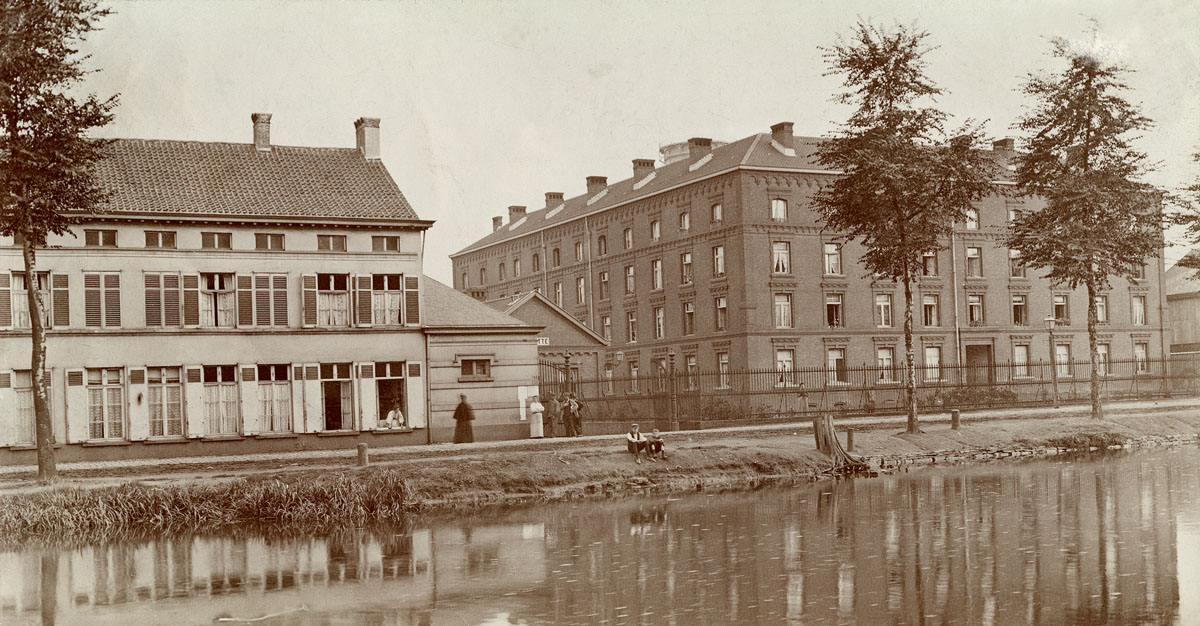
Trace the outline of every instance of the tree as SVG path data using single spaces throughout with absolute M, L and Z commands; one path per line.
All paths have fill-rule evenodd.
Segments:
M 1016 126 L 1028 134 L 1027 150 L 1017 157 L 1017 193 L 1044 199 L 1045 208 L 1016 217 L 1005 244 L 1018 252 L 1024 265 L 1045 271 L 1050 280 L 1073 290 L 1084 285 L 1088 296 L 1087 323 L 1091 369 L 1090 386 L 1092 417 L 1103 418 L 1100 396 L 1100 365 L 1097 344 L 1097 296 L 1109 287 L 1113 275 L 1132 279 L 1141 273 L 1145 259 L 1157 256 L 1162 243 L 1160 196 L 1154 188 L 1137 179 L 1150 169 L 1146 155 L 1129 144 L 1137 132 L 1150 128 L 1152 122 L 1121 95 L 1130 88 L 1121 77 L 1130 71 L 1115 60 L 1116 56 L 1093 31 L 1091 42 L 1078 43 L 1062 38 L 1052 39 L 1052 56 L 1067 63 L 1058 74 L 1030 74 L 1021 91 L 1036 102 Z
M 45 246 L 48 234 L 65 234 L 80 217 L 105 202 L 106 194 L 94 177 L 94 164 L 102 157 L 107 142 L 87 138 L 86 132 L 110 122 L 116 96 L 100 101 L 93 93 L 81 98 L 71 93 L 88 72 L 82 65 L 87 56 L 79 54 L 78 45 L 109 11 L 91 0 L 0 0 L 0 27 L 4 28 L 0 46 L 0 234 L 13 236 L 21 241 L 32 333 L 31 363 L 39 480 L 46 482 L 56 478 L 52 427 L 47 400 L 44 367 L 46 357 L 44 305 L 38 286 L 37 250 Z
M 921 274 L 922 254 L 943 249 L 955 221 L 964 218 L 972 203 L 993 192 L 991 161 L 975 146 L 983 139 L 979 128 L 969 123 L 950 135 L 944 131 L 947 114 L 922 102 L 933 101 L 943 92 L 926 74 L 927 32 L 901 25 L 892 32 L 859 22 L 849 38 L 839 37 L 833 47 L 822 49 L 832 75 L 843 75 L 845 89 L 836 100 L 857 107 L 846 123 L 817 149 L 817 158 L 824 166 L 844 173 L 818 191 L 812 203 L 827 227 L 848 240 L 857 240 L 866 249 L 860 260 L 868 275 L 903 283 L 904 293 L 905 384 L 908 415 L 907 433 L 919 432 L 913 342 L 913 284 Z
M 1172 203 L 1178 206 L 1169 223 L 1185 227 L 1185 239 L 1194 245 L 1200 244 L 1200 177 L 1195 183 L 1183 190 L 1183 194 L 1172 198 Z M 1195 271 L 1193 275 L 1195 279 L 1200 280 L 1200 252 L 1193 250 L 1185 254 L 1177 263 L 1180 267 L 1188 268 Z M 1193 154 L 1193 161 L 1200 166 L 1200 152 Z

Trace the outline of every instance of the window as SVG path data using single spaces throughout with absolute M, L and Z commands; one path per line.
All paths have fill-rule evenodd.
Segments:
M 982 249 L 979 247 L 969 247 L 966 249 L 967 269 L 967 277 L 983 277 L 982 256 Z
M 148 387 L 148 399 L 150 435 L 157 437 L 178 437 L 184 435 L 183 424 L 183 394 L 180 367 L 147 367 L 146 372 L 146 380 Z
M 777 386 L 790 386 L 798 383 L 795 370 L 794 353 L 794 349 L 776 349 L 776 356 Z
M 317 234 L 317 249 L 320 251 L 346 251 L 346 235 L 341 235 Z M 282 235 L 279 235 L 280 241 L 280 249 L 282 249 Z
M 1011 299 L 1012 305 L 1012 321 L 1015 326 L 1028 326 L 1029 322 L 1027 299 L 1026 295 L 1013 295 Z
M 924 379 L 927 381 L 936 381 L 941 380 L 941 346 L 926 346 L 924 349 Z
M 486 285 L 487 280 L 487 271 L 486 267 L 481 267 L 479 271 L 480 282 L 480 286 Z
M 576 277 L 576 304 L 583 304 L 586 300 L 585 278 L 581 277 Z
M 774 296 L 774 324 L 775 328 L 785 329 L 793 327 L 792 306 L 792 296 L 788 293 L 776 293 Z
M 714 305 L 715 313 L 714 318 L 716 331 L 723 331 L 726 329 L 727 319 L 727 300 L 725 296 L 719 296 L 714 299 Z
M 826 322 L 828 327 L 833 328 L 839 328 L 845 325 L 843 306 L 843 294 L 827 294 L 825 299 L 826 313 Z
M 218 249 L 227 250 L 231 249 L 231 233 L 225 232 L 201 232 L 202 239 L 201 244 L 202 249 Z
M 927 327 L 936 327 L 940 325 L 940 319 L 939 300 L 937 295 L 929 294 L 925 294 L 922 298 L 923 325 Z
M 563 305 L 563 299 L 562 282 L 554 282 L 554 301 L 557 306 L 562 307 Z
M 1026 268 L 1021 260 L 1020 251 L 1013 249 L 1009 249 L 1010 271 L 1010 277 L 1026 277 Z
M 1110 346 L 1106 343 L 1097 343 L 1098 369 L 1098 373 L 1103 376 L 1109 375 L 1109 364 Z
M 876 322 L 877 326 L 887 328 L 894 326 L 893 311 L 893 299 L 892 294 L 875 294 L 875 300 Z
M 292 428 L 291 393 L 289 378 L 289 366 L 285 364 L 264 365 L 257 365 L 258 393 L 260 427 L 263 431 L 276 433 L 291 432 Z
M 255 233 L 255 246 L 257 250 L 284 250 L 284 238 L 283 234 L 273 233 Z M 320 241 L 320 237 L 318 237 L 318 244 Z M 344 248 L 344 240 L 343 242 L 343 250 Z
M 631 361 L 629 366 L 630 368 L 630 381 L 629 390 L 631 393 L 635 393 L 639 391 L 639 366 L 637 362 L 633 362 Z
M 1106 324 L 1109 323 L 1108 306 L 1108 299 L 1106 295 L 1095 296 L 1095 303 L 1097 322 Z
M 238 434 L 239 422 L 238 397 L 235 365 L 203 366 L 203 393 L 205 412 L 205 435 L 225 435 Z
M 317 326 L 346 326 L 350 323 L 349 314 L 348 274 L 317 274 Z
M 636 343 L 637 339 L 637 322 L 636 311 L 626 311 L 627 333 L 627 343 Z
M 172 249 L 176 248 L 176 233 L 173 231 L 145 231 L 145 246 L 148 248 L 159 248 Z
M 965 224 L 967 230 L 978 230 L 980 225 L 980 217 L 979 210 L 973 207 L 965 211 L 966 216 Z
M 11 303 L 12 323 L 14 328 L 31 328 L 31 317 L 29 308 L 27 275 L 23 272 L 13 272 L 11 279 Z M 49 272 L 37 272 L 36 289 L 40 294 L 42 302 L 41 317 L 43 328 L 50 328 L 50 313 L 52 308 Z
M 468 274 L 466 271 L 461 274 L 461 286 L 465 289 L 469 287 Z
M 679 232 L 687 232 L 690 228 L 690 213 L 686 211 L 679 213 Z
M 613 372 L 613 365 L 610 363 L 606 363 L 604 370 L 605 386 L 607 395 L 614 393 Z
M 878 380 L 882 382 L 896 382 L 895 369 L 895 352 L 893 347 L 878 347 L 876 350 L 878 376 Z
M 597 242 L 597 251 L 599 256 L 603 256 L 607 254 L 607 239 L 605 235 L 599 235 Z
M 559 248 L 553 248 L 552 251 L 552 267 L 559 267 L 561 263 L 561 256 Z
M 692 262 L 692 254 L 689 252 L 685 252 L 680 255 L 680 266 L 681 270 L 680 283 L 684 285 L 693 283 Z
M 253 297 L 256 326 L 273 326 L 288 327 L 288 311 L 287 274 L 254 274 L 253 279 Z
M 1149 371 L 1148 360 L 1148 343 L 1142 342 L 1134 342 L 1134 353 L 1135 369 L 1136 373 L 1144 373 Z
M 633 232 L 631 228 L 625 228 L 623 232 L 623 243 L 625 249 L 631 249 L 633 246 Z M 657 221 L 652 226 L 652 232 L 657 232 Z
M 541 271 L 541 265 L 540 256 L 537 252 L 532 255 L 532 267 L 534 272 L 537 272 Z
M 652 290 L 659 290 L 663 288 L 662 277 L 662 263 L 661 259 L 653 259 L 651 262 L 651 270 Z
M 714 278 L 723 277 L 725 273 L 724 245 L 722 245 L 712 247 L 712 274 Z
M 584 246 L 583 242 L 575 242 L 574 246 L 575 254 L 575 259 L 578 263 L 584 260 Z
M 400 236 L 372 236 L 372 250 L 377 251 L 398 252 L 400 248 Z
M 723 208 L 721 203 L 716 203 L 710 206 L 710 217 L 712 222 L 717 223 L 723 221 Z
M 654 323 L 654 339 L 662 339 L 665 335 L 665 312 L 663 307 L 653 307 Z
M 1063 324 L 1069 324 L 1069 302 L 1067 294 L 1054 294 L 1052 299 L 1053 307 L 1053 316 Z
M 625 279 L 624 284 L 624 291 L 627 295 L 635 293 L 635 284 L 634 267 L 632 266 L 625 266 L 624 271 L 624 275 Z
M 716 354 L 718 377 L 718 388 L 728 388 L 730 385 L 729 356 L 729 352 L 719 352 Z
M 652 220 L 650 223 L 650 233 L 652 241 L 658 241 L 661 237 L 661 225 L 659 220 Z M 632 248 L 631 230 L 626 229 L 627 236 L 627 243 L 626 248 Z
M 371 291 L 372 323 L 384 325 L 397 325 L 402 324 L 403 298 L 403 291 L 402 276 L 398 274 L 376 274 L 371 276 Z
M 86 272 L 84 276 L 85 300 L 85 325 L 89 327 L 99 327 L 113 328 L 121 326 L 120 291 L 120 274 L 116 272 Z
M 981 294 L 967 294 L 967 309 L 968 325 L 977 327 L 985 325 L 984 311 L 985 313 L 984 302 L 984 296 Z
M 770 200 L 770 208 L 771 220 L 776 221 L 786 221 L 788 218 L 788 204 L 786 199 L 780 198 L 774 198 Z
M 844 384 L 848 382 L 848 374 L 846 366 L 845 352 L 845 348 L 827 348 L 827 366 L 828 380 L 830 384 Z
M 16 398 L 17 419 L 11 435 L 13 443 L 26 444 L 33 444 L 36 439 L 36 419 L 33 394 L 32 370 L 15 370 L 12 383 Z M 50 385 L 52 380 L 48 373 L 44 372 L 44 382 L 46 389 L 46 396 L 49 400 L 53 395 Z
M 124 371 L 120 368 L 86 369 L 88 402 L 89 439 L 121 439 L 124 435 Z
M 790 274 L 790 243 L 786 242 L 772 242 L 772 273 L 779 274 Z
M 1017 344 L 1013 346 L 1013 371 L 1012 375 L 1015 377 L 1029 377 L 1029 372 L 1028 366 L 1029 360 L 1029 345 L 1025 344 Z
M 144 297 L 146 322 L 146 327 L 181 326 L 181 307 L 180 275 L 173 273 L 146 272 L 144 276 L 144 283 L 145 293 Z
M 1136 280 L 1141 280 L 1145 278 L 1145 264 L 1139 264 L 1134 268 L 1133 277 Z
M 608 271 L 601 271 L 599 274 L 598 284 L 599 292 L 599 299 L 604 300 L 609 299 L 609 275 Z
M 498 281 L 504 281 L 506 278 L 506 265 L 501 261 L 498 265 Z
M 109 229 L 85 229 L 85 245 L 93 247 L 117 247 L 116 238 L 117 231 Z
M 937 253 L 933 251 L 922 253 L 922 275 L 929 277 L 938 276 L 938 260 Z
M 321 400 L 323 409 L 324 425 L 324 430 L 331 431 L 353 429 L 351 375 L 351 363 L 321 363 L 320 368 L 320 375 L 322 394 Z
M 611 315 L 602 315 L 601 318 L 602 335 L 605 340 L 611 342 L 612 340 L 612 332 Z
M 683 335 L 691 335 L 695 333 L 695 306 L 693 302 L 684 302 L 682 307 Z
M 1071 348 L 1070 344 L 1057 344 L 1055 347 L 1055 362 L 1058 376 L 1071 376 L 1072 369 L 1071 366 Z
M 460 381 L 484 381 L 492 379 L 491 372 L 491 359 L 485 358 L 465 358 L 461 360 Z
M 841 249 L 839 245 L 835 243 L 826 243 L 823 245 L 824 253 L 824 268 L 825 274 L 829 274 L 838 275 L 842 274 L 842 268 Z
M 685 361 L 684 376 L 685 388 L 689 390 L 696 390 L 698 382 L 698 365 L 696 355 L 685 355 Z
M 1131 297 L 1132 311 L 1132 325 L 1147 325 L 1146 302 L 1146 297 L 1143 295 L 1135 295 Z
M 214 328 L 228 328 L 234 326 L 235 316 L 234 275 L 223 273 L 201 273 L 200 278 L 200 326 Z

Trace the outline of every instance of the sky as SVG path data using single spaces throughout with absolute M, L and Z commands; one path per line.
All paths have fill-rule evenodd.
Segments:
M 1130 96 L 1157 125 L 1136 143 L 1161 165 L 1148 181 L 1173 189 L 1199 179 L 1200 170 L 1190 157 L 1200 149 L 1200 5 L 1196 0 L 955 2 L 811 1 L 570 2 L 553 0 L 360 2 L 172 2 L 111 2 L 114 11 L 84 45 L 94 72 L 81 87 L 102 96 L 120 94 L 115 120 L 95 136 L 251 142 L 251 112 L 271 112 L 274 145 L 353 147 L 355 118 L 381 117 L 382 160 L 421 218 L 436 221 L 427 235 L 425 273 L 450 283 L 450 255 L 490 232 L 492 216 L 505 215 L 510 204 L 542 209 L 547 190 L 581 195 L 588 175 L 629 178 L 632 158 L 657 158 L 659 146 L 698 136 L 732 141 L 792 120 L 797 135 L 819 136 L 832 132 L 849 111 L 832 100 L 842 81 L 827 74 L 821 50 L 861 19 L 881 25 L 915 25 L 930 32 L 929 76 L 948 93 L 937 103 L 957 121 L 977 119 L 993 137 L 1015 136 L 1013 125 L 1030 103 L 1018 90 L 1027 73 L 1058 68 L 1048 54 L 1051 36 L 1086 37 L 1093 18 L 1132 69 Z M 1167 251 L 1168 264 L 1182 255 L 1179 247 Z

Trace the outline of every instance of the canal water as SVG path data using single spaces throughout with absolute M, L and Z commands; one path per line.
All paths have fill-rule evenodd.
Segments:
M 456 519 L 415 520 L 384 532 L 348 530 L 321 537 L 274 537 L 253 532 L 227 537 L 175 537 L 56 550 L 33 549 L 0 553 L 0 624 L 208 624 L 300 625 L 716 624 L 810 625 L 823 624 L 1200 624 L 1200 453 L 1194 448 L 1134 452 L 1100 458 L 1058 458 L 928 470 L 886 477 L 733 493 L 651 497 L 547 505 Z

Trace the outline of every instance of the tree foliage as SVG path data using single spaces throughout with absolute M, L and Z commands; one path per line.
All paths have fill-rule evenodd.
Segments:
M 919 276 L 923 253 L 944 249 L 954 222 L 964 218 L 972 203 L 995 191 L 992 184 L 993 164 L 977 147 L 983 138 L 979 127 L 969 122 L 952 133 L 946 133 L 947 114 L 931 105 L 943 91 L 927 76 L 928 32 L 903 25 L 892 31 L 859 22 L 848 37 L 840 37 L 831 48 L 822 48 L 831 74 L 842 76 L 844 89 L 836 101 L 856 107 L 846 122 L 818 148 L 817 159 L 826 167 L 843 173 L 816 193 L 813 203 L 828 229 L 865 247 L 861 262 L 869 274 L 905 284 L 906 383 L 908 387 L 909 431 L 916 432 L 915 374 L 912 347 L 912 283 Z

